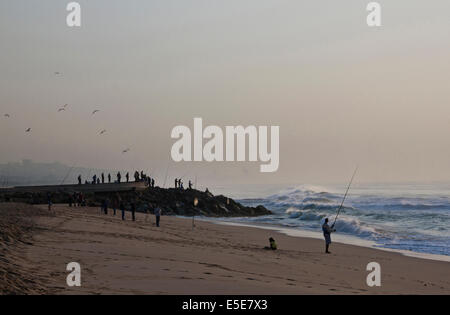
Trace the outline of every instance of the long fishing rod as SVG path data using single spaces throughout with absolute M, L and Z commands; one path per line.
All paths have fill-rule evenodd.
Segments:
M 348 192 L 352 183 L 358 168 L 358 166 L 357 166 L 352 176 L 348 186 L 341 203 L 339 208 L 338 209 L 333 225 L 334 226 L 342 208 L 346 198 L 348 194 Z
M 168 163 L 166 171 L 165 176 L 163 187 L 164 188 L 165 188 L 168 174 L 169 169 L 169 165 L 171 164 Z

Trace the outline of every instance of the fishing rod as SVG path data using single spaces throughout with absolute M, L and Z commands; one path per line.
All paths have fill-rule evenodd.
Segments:
M 168 163 L 165 175 L 164 183 L 163 188 L 165 188 L 168 174 L 169 169 L 169 165 L 171 164 Z
M 358 168 L 358 166 L 357 166 L 352 176 L 348 186 L 341 203 L 339 208 L 338 209 L 333 225 L 334 226 L 342 208 L 346 198 L 348 194 L 348 192 L 352 183 Z

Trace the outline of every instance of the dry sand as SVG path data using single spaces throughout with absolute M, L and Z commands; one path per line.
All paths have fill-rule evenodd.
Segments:
M 101 214 L 99 208 L 71 208 L 64 206 L 54 206 L 54 216 L 42 215 L 39 211 L 46 207 L 34 207 L 38 215 L 31 218 L 35 225 L 32 235 L 18 245 L 8 244 L 0 262 L 0 270 L 16 272 L 17 277 L 9 279 L 8 286 L 14 286 L 16 293 L 93 294 L 425 294 L 450 294 L 450 263 L 409 257 L 400 254 L 362 247 L 333 243 L 331 249 L 333 253 L 329 256 L 323 253 L 323 240 L 293 237 L 262 229 L 222 225 L 198 221 L 192 230 L 192 220 L 162 216 L 160 229 L 154 226 L 155 219 L 153 215 L 148 215 L 137 213 L 137 222 L 130 221 L 130 213 L 124 223 L 118 214 L 114 217 L 111 210 L 108 216 Z M 366 284 L 366 265 L 373 260 L 381 264 L 382 286 L 369 288 Z M 70 288 L 66 285 L 66 265 L 72 261 L 80 263 L 82 287 Z M 270 236 L 275 238 L 279 247 L 277 251 L 264 250 Z

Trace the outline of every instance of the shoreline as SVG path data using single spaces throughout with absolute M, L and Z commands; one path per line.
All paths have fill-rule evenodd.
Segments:
M 73 208 L 63 205 L 54 205 L 51 215 L 46 215 L 46 206 L 22 206 L 38 214 L 32 218 L 35 228 L 32 235 L 14 254 L 6 265 L 0 265 L 6 272 L 20 270 L 20 278 L 12 281 L 9 285 L 17 294 L 159 294 L 204 295 L 353 294 L 450 294 L 450 279 L 444 276 L 450 272 L 450 264 L 446 262 L 416 258 L 377 249 L 338 243 L 333 243 L 330 255 L 324 254 L 323 240 L 285 235 L 281 232 L 255 227 L 247 227 L 219 224 L 196 219 L 194 228 L 190 217 L 186 219 L 170 216 L 161 216 L 161 228 L 155 227 L 155 216 L 136 212 L 136 222 L 131 221 L 130 213 L 126 211 L 126 221 L 122 221 L 119 213 L 114 217 L 110 208 L 108 215 L 102 214 L 99 208 L 79 207 Z M 77 261 L 81 266 L 82 287 L 67 287 L 66 282 L 66 264 Z M 369 287 L 366 283 L 368 272 L 365 268 L 369 262 L 378 262 L 381 267 L 381 287 Z M 278 247 L 276 251 L 263 249 L 268 245 L 268 237 L 275 237 Z M 14 213 L 14 207 L 7 204 L 2 206 L 0 221 L 5 213 Z
M 332 242 L 335 243 L 357 246 L 401 254 L 407 257 L 411 257 L 436 261 L 450 262 L 450 256 L 412 251 L 408 250 L 396 249 L 380 246 L 374 241 L 362 239 L 355 236 L 332 234 Z M 216 224 L 236 226 L 256 228 L 270 230 L 290 236 L 295 237 L 316 239 L 323 240 L 323 236 L 322 233 L 296 228 L 291 228 L 280 226 L 274 224 L 235 222 L 227 221 L 220 218 L 197 218 L 197 220 L 201 220 L 207 222 L 211 222 Z M 189 218 L 187 217 L 179 217 L 182 218 Z

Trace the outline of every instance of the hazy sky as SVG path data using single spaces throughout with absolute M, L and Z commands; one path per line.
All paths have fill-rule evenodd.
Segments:
M 382 6 L 382 28 L 369 28 L 366 23 L 366 0 L 335 1 L 265 0 L 132 0 L 79 0 L 82 7 L 82 28 L 67 28 L 65 7 L 69 1 L 1 0 L 0 7 L 0 162 L 15 161 L 25 158 L 41 161 L 60 161 L 69 165 L 115 169 L 138 168 L 163 179 L 170 159 L 171 129 L 178 124 L 192 126 L 194 117 L 202 117 L 205 125 L 280 125 L 280 167 L 277 173 L 259 174 L 259 163 L 170 163 L 169 175 L 192 177 L 197 174 L 201 182 L 315 183 L 347 181 L 357 163 L 361 167 L 356 180 L 363 182 L 418 181 L 450 180 L 450 0 L 412 0 L 378 1 Z M 67 111 L 58 113 L 57 109 L 66 103 L 70 104 Z M 104 136 L 97 135 L 101 129 L 108 129 Z M 132 150 L 127 155 L 120 152 L 128 147 Z M 90 114 L 95 108 L 101 111 L 95 115 Z M 63 74 L 59 77 L 54 75 L 55 70 Z M 33 133 L 24 133 L 29 126 Z M 8 112 L 12 118 L 2 117 Z

